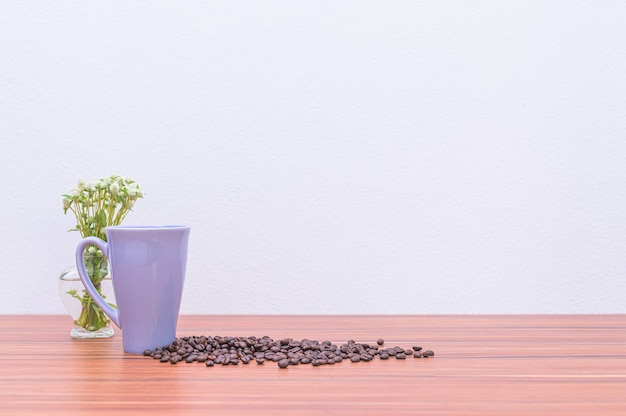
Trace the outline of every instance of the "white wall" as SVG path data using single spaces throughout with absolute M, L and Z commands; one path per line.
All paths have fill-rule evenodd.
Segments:
M 297 1 L 106 1 L 0 2 L 0 171 L 2 182 L 0 217 L 1 313 L 64 313 L 56 288 L 58 273 L 72 263 L 78 233 L 66 233 L 74 221 L 62 213 L 60 195 L 69 191 L 80 177 L 89 180 L 114 173 L 134 177 L 146 191 L 126 224 L 185 223 L 192 227 L 191 250 L 182 313 L 229 313 L 626 313 L 626 47 L 626 3 L 619 1 Z

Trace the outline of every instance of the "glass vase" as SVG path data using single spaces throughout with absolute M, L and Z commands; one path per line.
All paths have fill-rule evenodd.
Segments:
M 71 338 L 108 338 L 114 336 L 114 331 L 110 321 L 98 306 L 93 303 L 83 286 L 75 266 L 73 266 L 63 271 L 59 277 L 59 294 L 63 304 L 75 323 L 70 332 Z M 99 290 L 102 295 L 112 306 L 115 305 L 115 300 L 111 276 L 107 273 L 102 277 L 98 278 Z

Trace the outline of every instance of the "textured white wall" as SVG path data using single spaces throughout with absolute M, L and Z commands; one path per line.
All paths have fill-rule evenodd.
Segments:
M 192 227 L 191 250 L 182 313 L 626 313 L 626 47 L 626 3 L 619 1 L 587 2 L 569 1 L 280 1 L 0 2 L 0 170 L 2 185 L 0 216 L 1 313 L 64 313 L 56 289 L 58 272 L 71 264 L 78 234 L 66 232 L 74 222 L 62 214 L 60 195 L 70 190 L 79 178 L 92 179 L 114 173 L 134 177 L 146 191 L 126 224 L 185 223 Z

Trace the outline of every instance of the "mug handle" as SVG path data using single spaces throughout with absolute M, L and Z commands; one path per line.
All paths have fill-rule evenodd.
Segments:
M 104 256 L 108 259 L 108 244 L 99 238 L 95 237 L 86 237 L 78 243 L 76 250 L 76 264 L 78 273 L 85 288 L 93 300 L 114 323 L 122 330 L 119 315 L 119 311 L 111 307 L 98 293 L 90 278 L 88 276 L 84 262 L 84 252 L 87 247 L 93 245 L 99 248 L 102 252 Z

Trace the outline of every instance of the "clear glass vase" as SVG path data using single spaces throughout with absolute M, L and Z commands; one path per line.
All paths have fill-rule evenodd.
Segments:
M 59 293 L 61 300 L 74 322 L 70 334 L 72 338 L 108 338 L 114 336 L 114 331 L 108 318 L 103 314 L 101 309 L 96 305 L 91 303 L 91 299 L 89 299 L 75 266 L 73 266 L 63 271 L 59 277 Z M 100 279 L 100 291 L 103 296 L 110 304 L 114 305 L 115 301 L 112 280 L 109 274 Z M 97 320 L 92 316 L 94 311 L 102 313 Z M 89 309 L 90 314 L 86 316 L 87 309 Z M 83 323 L 81 326 L 79 322 Z

